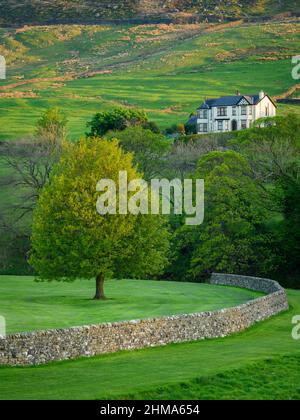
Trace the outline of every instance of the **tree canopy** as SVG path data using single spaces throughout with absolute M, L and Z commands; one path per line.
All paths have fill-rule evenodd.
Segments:
M 185 265 L 185 271 L 189 273 L 189 277 L 193 279 L 203 279 L 214 271 L 233 273 L 263 274 L 273 263 L 272 253 L 270 248 L 271 238 L 265 230 L 266 213 L 260 204 L 260 198 L 259 191 L 254 181 L 251 177 L 251 168 L 243 156 L 233 151 L 212 152 L 204 156 L 199 160 L 195 174 L 196 178 L 205 180 L 205 216 L 203 225 L 192 228 L 184 226 L 176 233 L 179 260 L 182 254 Z
M 91 138 L 81 140 L 75 144 L 67 144 L 58 163 L 53 169 L 49 182 L 45 187 L 39 199 L 37 208 L 34 213 L 30 262 L 42 280 L 54 280 L 71 281 L 77 278 L 96 278 L 96 299 L 104 298 L 103 283 L 105 278 L 123 275 L 141 277 L 154 276 L 162 271 L 167 262 L 169 236 L 165 220 L 159 216 L 123 214 L 114 214 L 98 215 L 96 205 L 99 194 L 96 190 L 97 182 L 102 179 L 111 179 L 118 185 L 120 171 L 127 171 L 128 181 L 139 178 L 139 174 L 132 164 L 132 155 L 124 152 L 115 140 L 110 141 Z
M 91 130 L 87 134 L 88 137 L 101 137 L 111 130 L 114 131 L 121 131 L 131 126 L 142 125 L 147 125 L 148 121 L 148 118 L 145 112 L 141 110 L 128 108 L 117 108 L 110 111 L 105 111 L 95 114 L 91 121 L 87 123 L 87 127 Z
M 111 132 L 107 133 L 107 138 L 118 138 L 120 144 L 125 151 L 133 153 L 133 158 L 134 164 L 138 166 L 139 170 L 143 173 L 144 177 L 148 180 L 162 172 L 165 164 L 167 153 L 171 148 L 171 144 L 169 140 L 165 138 L 162 134 L 155 133 L 151 130 L 140 127 L 130 127 L 121 132 Z
M 240 133 L 232 144 L 241 153 L 248 158 L 252 171 L 252 177 L 261 189 L 266 206 L 273 212 L 272 228 L 277 237 L 277 251 L 279 266 L 277 275 L 284 285 L 290 285 L 299 287 L 299 247 L 300 235 L 299 220 L 300 164 L 300 117 L 294 114 L 290 114 L 284 117 L 281 116 L 267 120 L 267 127 L 262 129 L 258 127 Z

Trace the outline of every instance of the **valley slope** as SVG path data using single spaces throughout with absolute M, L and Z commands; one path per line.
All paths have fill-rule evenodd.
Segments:
M 95 112 L 120 106 L 144 108 L 151 118 L 164 128 L 175 123 L 185 122 L 191 112 L 195 111 L 204 98 L 232 94 L 238 90 L 246 94 L 257 93 L 261 88 L 274 97 L 279 96 L 297 83 L 292 77 L 291 57 L 299 53 L 300 21 L 287 19 L 282 21 L 274 21 L 259 25 L 242 21 L 224 24 L 193 24 L 101 25 L 93 26 L 74 25 L 28 26 L 16 29 L 0 29 L 0 53 L 7 58 L 7 79 L 0 82 L 0 139 L 17 139 L 33 132 L 35 121 L 46 108 L 57 106 L 64 110 L 70 122 L 69 126 L 71 137 L 75 139 L 84 134 L 86 123 Z M 299 106 L 279 105 L 278 114 L 286 113 L 292 110 L 299 113 Z

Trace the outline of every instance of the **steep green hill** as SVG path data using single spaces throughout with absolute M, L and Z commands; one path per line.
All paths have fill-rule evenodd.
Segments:
M 1 12 L 0 23 L 5 24 L 43 23 L 98 22 L 102 20 L 114 20 L 135 19 L 147 21 L 152 20 L 179 20 L 183 21 L 206 20 L 212 21 L 263 16 L 268 17 L 278 13 L 287 12 L 299 12 L 298 0 L 183 0 L 104 0 L 100 1 L 90 0 L 58 0 L 50 2 L 46 0 L 11 0 L 7 1 L 1 0 L 0 4 Z
M 286 20 L 281 23 L 275 22 L 260 25 L 252 23 L 208 24 L 178 24 L 117 25 L 85 25 L 28 26 L 16 29 L 0 29 L 0 53 L 7 58 L 7 80 L 0 80 L 0 139 L 16 139 L 33 132 L 35 121 L 46 108 L 57 105 L 64 110 L 69 120 L 70 135 L 75 139 L 84 134 L 86 122 L 98 111 L 121 106 L 142 107 L 163 128 L 172 124 L 186 121 L 190 113 L 196 109 L 206 96 L 210 97 L 233 94 L 238 90 L 244 93 L 255 93 L 263 89 L 271 95 L 279 96 L 297 83 L 293 79 L 291 57 L 299 53 L 300 30 L 299 23 Z M 299 112 L 299 106 L 280 105 L 277 112 L 284 113 L 292 109 Z

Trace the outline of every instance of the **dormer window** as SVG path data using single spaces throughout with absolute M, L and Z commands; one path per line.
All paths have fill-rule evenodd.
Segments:
M 225 107 L 218 107 L 217 110 L 217 116 L 220 117 L 227 116 L 227 108 Z

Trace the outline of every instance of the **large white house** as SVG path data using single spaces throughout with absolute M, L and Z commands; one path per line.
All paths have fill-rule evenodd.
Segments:
M 246 95 L 226 96 L 216 99 L 208 99 L 197 109 L 197 133 L 214 133 L 240 130 L 250 128 L 255 120 L 266 117 L 272 117 L 276 116 L 276 105 L 268 95 L 262 91 L 255 95 Z

